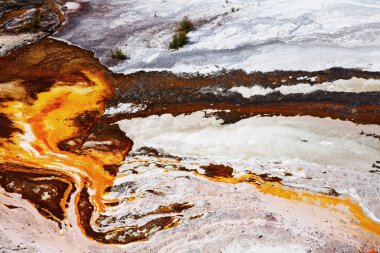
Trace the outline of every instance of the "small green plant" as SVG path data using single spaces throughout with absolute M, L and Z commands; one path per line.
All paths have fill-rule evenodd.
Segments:
M 169 48 L 172 49 L 178 49 L 182 47 L 188 42 L 188 38 L 185 32 L 179 32 L 175 34 L 174 34 L 172 38 L 172 40 L 169 44 Z
M 121 60 L 125 60 L 130 58 L 121 50 L 122 49 L 117 48 L 115 50 L 111 50 L 110 54 L 111 58 Z
M 172 40 L 169 44 L 169 49 L 174 49 L 176 50 L 182 47 L 186 44 L 188 43 L 188 38 L 187 34 L 192 30 L 194 29 L 194 26 L 192 22 L 186 17 L 184 17 L 180 22 L 177 29 L 176 28 L 176 33 L 173 35 Z

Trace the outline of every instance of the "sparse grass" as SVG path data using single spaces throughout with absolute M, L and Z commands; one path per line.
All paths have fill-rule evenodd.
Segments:
M 121 60 L 125 60 L 130 58 L 120 49 L 118 48 L 114 49 L 116 50 L 111 50 L 110 55 L 111 58 Z
M 178 28 L 176 29 L 176 33 L 173 35 L 172 40 L 169 44 L 169 49 L 174 49 L 176 50 L 182 47 L 186 44 L 188 43 L 188 37 L 187 35 L 190 31 L 194 29 L 194 26 L 192 22 L 186 17 L 184 17 L 179 24 Z
M 172 49 L 178 49 L 182 47 L 188 42 L 188 38 L 185 32 L 179 32 L 175 34 L 174 34 L 172 38 L 172 40 L 169 44 L 169 48 Z

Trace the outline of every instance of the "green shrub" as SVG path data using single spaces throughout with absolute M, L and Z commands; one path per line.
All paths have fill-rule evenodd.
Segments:
M 124 54 L 122 50 L 118 48 L 114 49 L 116 50 L 111 50 L 110 56 L 112 57 L 110 58 L 121 60 L 125 60 L 129 58 L 126 54 Z
M 176 33 L 173 35 L 172 40 L 169 44 L 169 49 L 178 49 L 182 47 L 186 44 L 188 43 L 188 37 L 187 35 L 190 31 L 194 29 L 194 26 L 192 22 L 186 17 L 184 17 L 179 24 L 178 28 L 176 29 Z
M 184 32 L 179 32 L 175 34 L 174 34 L 172 38 L 172 40 L 169 44 L 169 48 L 172 49 L 179 49 L 179 48 L 184 46 L 188 41 L 188 38 L 186 33 Z

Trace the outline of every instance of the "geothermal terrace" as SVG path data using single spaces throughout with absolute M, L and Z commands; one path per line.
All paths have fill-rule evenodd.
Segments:
M 105 252 L 109 253 L 132 252 L 378 252 L 380 248 L 380 5 L 376 0 L 329 1 L 229 0 L 146 1 L 98 0 L 83 1 L 47 0 L 7 0 L 0 3 L 0 252 Z M 177 50 L 168 50 L 168 44 L 179 21 L 187 15 L 195 26 L 188 34 L 188 44 Z M 110 51 L 117 48 L 129 55 L 122 60 L 110 58 Z

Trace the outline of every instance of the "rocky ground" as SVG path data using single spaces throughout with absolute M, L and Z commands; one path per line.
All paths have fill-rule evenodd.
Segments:
M 52 0 L 35 0 L 31 1 L 7 0 L 0 3 L 0 56 L 3 56 L 11 50 L 36 41 L 58 30 L 65 20 L 64 12 L 67 10 L 60 4 Z

